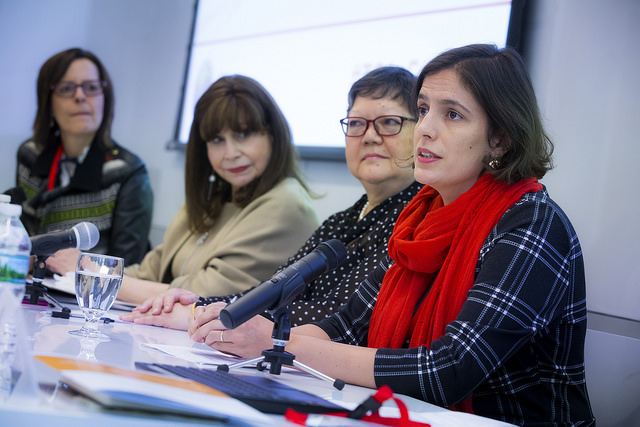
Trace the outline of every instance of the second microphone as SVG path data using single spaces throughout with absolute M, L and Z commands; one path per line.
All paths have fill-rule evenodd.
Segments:
M 98 244 L 100 236 L 99 230 L 93 223 L 87 222 L 81 222 L 68 230 L 50 233 L 31 237 L 32 247 L 31 254 L 39 256 L 49 256 L 60 250 L 65 249 L 76 248 L 82 250 L 90 250 Z

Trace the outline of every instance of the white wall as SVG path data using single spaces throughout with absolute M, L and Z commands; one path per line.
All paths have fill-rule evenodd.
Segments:
M 587 344 L 587 368 L 589 389 L 600 426 L 640 424 L 640 268 L 640 225 L 637 219 L 640 203 L 636 186 L 640 156 L 640 121 L 635 117 L 640 110 L 640 57 L 638 53 L 640 2 L 635 0 L 535 0 L 529 65 L 545 119 L 556 145 L 556 168 L 543 181 L 554 199 L 567 211 L 581 239 L 586 262 L 590 329 Z M 75 45 L 91 49 L 103 60 L 112 75 L 116 91 L 114 138 L 144 158 L 150 171 L 155 194 L 153 239 L 155 243 L 183 200 L 183 153 L 164 149 L 165 143 L 173 137 L 193 9 L 192 0 L 0 0 L 0 149 L 0 190 L 14 186 L 15 154 L 18 144 L 29 136 L 35 109 L 35 82 L 40 65 L 55 52 Z M 328 195 L 315 204 L 321 218 L 350 205 L 363 192 L 342 163 L 307 161 L 302 165 L 313 190 Z

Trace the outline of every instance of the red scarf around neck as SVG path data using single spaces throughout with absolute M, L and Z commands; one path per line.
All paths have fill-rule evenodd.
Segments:
M 409 339 L 411 348 L 424 345 L 429 347 L 432 342 L 444 335 L 446 325 L 455 320 L 474 282 L 475 270 L 481 246 L 504 213 L 526 193 L 540 191 L 542 187 L 535 178 L 522 180 L 514 184 L 508 184 L 495 180 L 491 174 L 483 174 L 471 189 L 444 207 L 442 199 L 432 187 L 425 186 L 404 209 L 399 216 L 388 245 L 390 257 L 395 261 L 385 275 L 371 319 L 367 344 L 373 348 L 402 348 Z M 416 304 L 424 297 L 423 301 L 416 311 Z M 462 408 L 467 411 L 471 409 L 469 405 Z

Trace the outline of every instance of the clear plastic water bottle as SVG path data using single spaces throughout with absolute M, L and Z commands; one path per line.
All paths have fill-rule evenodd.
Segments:
M 15 358 L 17 342 L 15 319 L 16 312 L 19 308 L 25 294 L 26 280 L 28 273 L 31 248 L 31 240 L 19 218 L 22 212 L 22 206 L 4 202 L 0 202 L 0 399 L 6 399 L 11 392 L 13 381 L 13 373 L 12 368 Z

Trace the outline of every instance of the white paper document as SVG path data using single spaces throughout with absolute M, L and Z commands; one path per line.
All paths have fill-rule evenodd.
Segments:
M 208 364 L 213 365 L 228 364 L 240 362 L 247 359 L 244 359 L 215 350 L 203 345 L 196 344 L 192 347 L 146 343 L 140 345 L 145 349 L 159 351 L 163 353 L 180 359 L 186 361 L 198 364 Z

